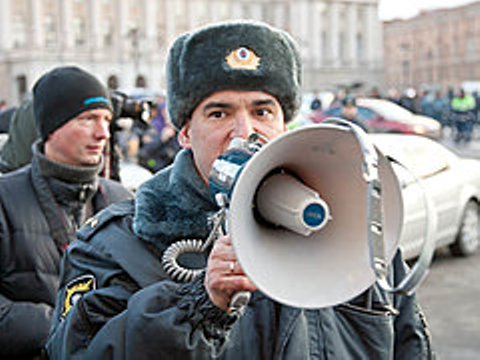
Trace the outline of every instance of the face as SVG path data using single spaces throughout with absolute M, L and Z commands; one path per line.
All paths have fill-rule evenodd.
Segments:
M 100 160 L 107 141 L 110 137 L 109 126 L 112 120 L 112 113 L 106 109 L 94 109 L 85 111 L 69 121 L 49 135 L 45 145 L 45 154 L 47 158 L 60 163 L 77 166 L 90 166 L 98 164 Z
M 208 183 L 209 174 L 215 159 L 227 149 L 232 139 L 236 137 L 246 139 L 253 133 L 257 133 L 269 139 L 273 139 L 286 131 L 283 112 L 279 102 L 272 96 L 262 91 L 219 91 L 209 96 L 200 103 L 193 112 L 191 118 L 179 133 L 179 143 L 185 148 L 192 150 L 196 167 L 204 181 Z
M 357 115 L 358 110 L 356 106 L 348 105 L 343 107 L 342 112 L 343 116 L 347 118 L 348 119 L 354 119 Z

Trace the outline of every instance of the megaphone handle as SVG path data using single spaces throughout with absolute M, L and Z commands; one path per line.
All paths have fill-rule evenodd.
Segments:
M 236 293 L 235 293 L 232 298 L 230 302 L 228 312 L 231 314 L 242 314 L 251 297 L 251 293 L 247 291 L 240 291 Z

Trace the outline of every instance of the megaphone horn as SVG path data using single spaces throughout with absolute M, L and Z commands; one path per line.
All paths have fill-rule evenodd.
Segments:
M 418 285 L 427 272 L 435 247 L 433 234 L 436 224 L 436 218 L 427 219 L 426 239 L 423 251 L 412 271 L 395 287 L 387 281 L 388 266 L 398 248 L 403 218 L 403 203 L 399 184 L 390 162 L 370 141 L 359 126 L 340 119 L 331 119 L 321 124 L 296 129 L 268 142 L 255 134 L 248 139 L 233 139 L 228 150 L 215 161 L 209 178 L 211 191 L 221 208 L 213 217 L 213 228 L 206 241 L 182 240 L 170 247 L 164 254 L 162 261 L 166 272 L 176 281 L 189 281 L 198 275 L 195 270 L 182 268 L 175 260 L 183 252 L 202 252 L 219 236 L 223 234 L 222 225 L 226 222 L 238 260 L 247 276 L 269 297 L 284 304 L 302 308 L 322 308 L 345 302 L 360 294 L 376 282 L 385 290 L 394 293 L 409 293 Z M 233 297 L 230 306 L 235 311 L 242 310 L 250 297 L 241 292 Z M 425 198 L 426 210 L 433 213 L 431 199 Z
M 316 308 L 329 306 L 344 302 L 361 293 L 375 282 L 376 276 L 371 260 L 372 256 L 369 238 L 368 183 L 365 179 L 364 151 L 351 128 L 334 124 L 325 124 L 305 127 L 286 133 L 263 146 L 245 165 L 235 182 L 229 205 L 228 228 L 238 260 L 247 275 L 261 291 L 271 298 L 288 305 L 305 308 Z M 393 257 L 397 248 L 402 224 L 403 209 L 400 188 L 389 162 L 378 150 L 374 149 L 378 162 L 377 170 L 383 187 L 381 202 L 383 217 L 382 229 L 385 259 L 388 263 Z M 305 226 L 298 214 L 300 208 L 300 214 L 312 205 L 317 208 L 316 218 L 323 210 L 325 214 L 320 227 L 313 229 Z M 290 179 L 272 179 L 270 175 L 280 170 Z M 259 221 L 257 211 L 266 221 Z M 293 193 L 297 193 L 295 200 L 290 199 Z

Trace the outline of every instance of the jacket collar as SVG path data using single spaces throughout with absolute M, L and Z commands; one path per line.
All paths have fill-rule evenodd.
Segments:
M 219 209 L 214 202 L 209 189 L 199 175 L 194 164 L 192 151 L 188 150 L 182 150 L 177 155 L 173 165 L 159 172 L 153 177 L 142 185 L 137 192 L 133 228 L 136 235 L 147 241 L 154 242 L 158 245 L 159 239 L 164 246 L 178 239 L 185 238 L 204 238 L 209 234 L 208 217 Z

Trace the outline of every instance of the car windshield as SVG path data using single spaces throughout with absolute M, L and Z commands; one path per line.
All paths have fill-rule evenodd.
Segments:
M 376 117 L 375 113 L 371 110 L 364 107 L 358 107 L 358 111 L 357 116 L 359 121 L 365 121 L 373 119 Z M 333 107 L 335 108 L 330 108 L 328 109 L 324 112 L 325 116 L 332 117 L 338 117 L 342 118 L 342 111 L 341 107 Z
M 413 115 L 410 111 L 392 102 L 370 99 L 359 99 L 359 103 L 363 106 L 367 107 L 377 113 L 382 117 L 389 120 L 403 122 L 411 118 Z

